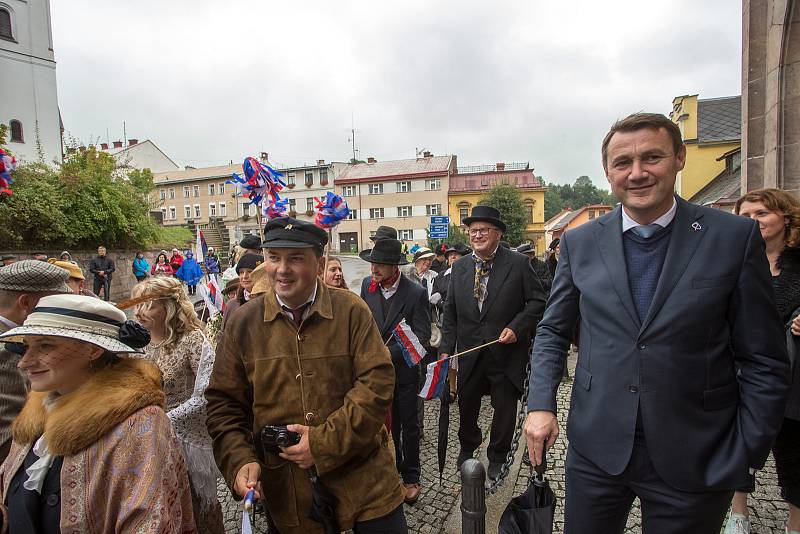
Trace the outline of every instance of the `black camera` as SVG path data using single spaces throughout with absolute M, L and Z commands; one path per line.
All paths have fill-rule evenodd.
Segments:
M 282 448 L 288 447 L 298 444 L 301 438 L 301 434 L 289 431 L 285 425 L 265 425 L 261 431 L 261 439 L 262 445 L 265 449 L 269 449 L 273 451 L 278 451 Z

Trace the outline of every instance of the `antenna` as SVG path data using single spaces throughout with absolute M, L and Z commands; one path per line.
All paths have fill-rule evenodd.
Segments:
M 123 141 L 123 147 L 126 146 L 127 140 L 126 126 L 126 122 L 124 120 L 123 122 L 123 138 L 122 143 Z
M 361 133 L 361 130 L 354 128 L 354 120 L 352 112 L 351 114 L 351 128 L 349 129 L 350 137 L 348 138 L 348 142 L 351 143 L 352 148 L 353 162 L 355 163 L 357 160 L 357 152 L 359 152 L 356 146 L 356 133 Z

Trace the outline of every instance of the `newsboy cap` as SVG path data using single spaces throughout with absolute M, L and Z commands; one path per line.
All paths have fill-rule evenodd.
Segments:
M 256 249 L 260 248 L 260 244 L 261 244 L 260 240 L 258 236 L 253 234 L 248 234 L 242 238 L 239 244 L 241 248 L 248 249 Z
M 321 251 L 328 242 L 328 236 L 326 231 L 309 222 L 302 221 L 289 217 L 279 217 L 269 221 L 265 227 L 264 248 L 316 248 Z
M 34 293 L 54 292 L 59 293 L 71 293 L 71 289 L 66 285 L 66 281 L 69 277 L 69 271 L 52 264 L 37 260 L 22 260 L 7 266 L 0 268 L 0 290 Z

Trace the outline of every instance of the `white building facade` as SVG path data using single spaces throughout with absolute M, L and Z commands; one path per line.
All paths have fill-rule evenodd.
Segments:
M 0 122 L 8 127 L 6 142 L 8 147 L 21 161 L 36 161 L 40 159 L 48 163 L 62 161 L 62 127 L 58 105 L 55 63 L 51 27 L 50 0 L 0 0 L 0 93 Z

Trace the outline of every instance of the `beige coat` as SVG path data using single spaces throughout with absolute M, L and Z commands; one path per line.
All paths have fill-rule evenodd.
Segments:
M 265 459 L 253 444 L 253 431 L 267 425 L 304 424 L 310 426 L 309 441 L 320 478 L 339 500 L 337 515 L 342 529 L 351 529 L 354 523 L 384 516 L 403 504 L 404 490 L 388 447 L 388 436 L 383 423 L 392 401 L 394 372 L 389 355 L 367 307 L 359 297 L 349 291 L 329 288 L 318 281 L 316 299 L 299 329 L 280 309 L 273 290 L 269 290 L 244 305 L 231 316 L 218 348 L 211 382 L 205 393 L 207 400 L 207 423 L 214 442 L 215 457 L 227 482 L 232 488 L 238 469 L 248 462 L 261 462 L 265 502 L 281 534 L 321 532 L 320 525 L 307 518 L 311 500 L 311 488 L 307 473 L 271 452 Z

